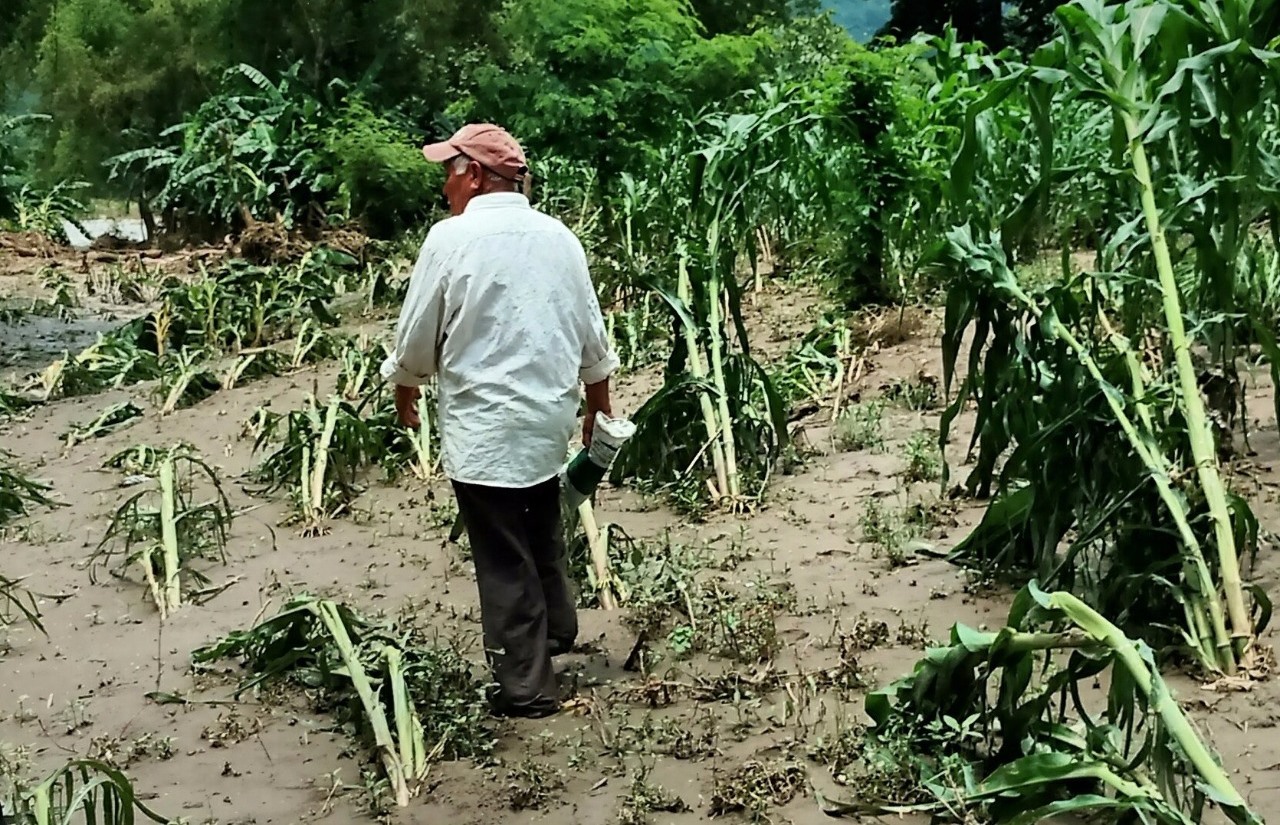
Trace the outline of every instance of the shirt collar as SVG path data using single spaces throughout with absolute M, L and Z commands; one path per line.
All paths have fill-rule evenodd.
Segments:
M 529 201 L 523 193 L 517 192 L 494 192 L 473 197 L 468 203 L 464 210 L 464 214 L 474 211 L 495 208 L 529 207 Z

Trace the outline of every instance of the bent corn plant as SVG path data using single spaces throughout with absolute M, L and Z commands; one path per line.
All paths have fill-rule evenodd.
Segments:
M 866 697 L 866 711 L 872 722 L 864 745 L 867 761 L 887 760 L 922 792 L 913 799 L 878 799 L 874 805 L 881 811 L 970 814 L 994 821 L 1038 822 L 1048 817 L 1099 815 L 1178 825 L 1200 822 L 1209 804 L 1240 825 L 1260 824 L 1218 760 L 1199 737 L 1157 669 L 1154 654 L 1145 643 L 1131 639 L 1077 597 L 1065 592 L 1044 593 L 1033 582 L 1016 597 L 1006 628 L 993 633 L 955 625 L 948 646 L 931 648 L 910 675 Z M 1109 685 L 1104 709 L 1081 702 L 1080 691 L 1097 680 Z M 865 805 L 825 801 L 828 814 L 865 811 Z
M 474 678 L 467 662 L 453 650 L 420 645 L 412 633 L 378 625 L 333 601 L 303 596 L 291 600 L 280 613 L 245 631 L 239 631 L 192 654 L 197 666 L 228 657 L 240 657 L 253 675 L 240 684 L 236 695 L 279 680 L 293 680 L 318 693 L 317 700 L 355 715 L 358 726 L 365 734 L 400 807 L 407 806 L 433 761 L 487 753 L 493 742 L 485 726 L 483 687 Z
M 179 447 L 158 456 L 149 456 L 144 448 L 134 448 L 135 467 L 144 473 L 154 473 L 153 486 L 133 495 L 118 508 L 93 557 L 95 563 L 119 554 L 125 557 L 116 574 L 133 567 L 138 567 L 163 620 L 184 604 L 183 576 L 202 584 L 208 580 L 190 565 L 194 559 L 211 558 L 226 562 L 225 550 L 234 514 L 215 471 L 192 451 Z M 197 484 L 211 488 L 213 496 L 204 500 L 197 500 Z

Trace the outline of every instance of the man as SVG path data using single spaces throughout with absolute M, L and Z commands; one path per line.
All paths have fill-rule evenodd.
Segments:
M 418 386 L 437 374 L 443 466 L 453 485 L 475 562 L 486 651 L 497 685 L 491 700 L 501 715 L 541 717 L 558 712 L 560 704 L 551 657 L 571 650 L 577 634 L 576 611 L 565 569 L 558 482 L 580 403 L 579 383 L 585 384 L 586 414 L 581 437 L 589 445 L 596 412 L 611 414 L 609 379 L 619 362 L 609 343 L 581 243 L 560 221 L 534 210 L 521 190 L 529 170 L 521 147 L 505 130 L 491 124 L 470 124 L 445 141 L 423 147 L 427 160 L 446 165 L 445 193 L 453 216 L 433 225 L 421 249 L 398 324 L 394 351 L 382 366 L 382 377 L 394 383 L 398 415 L 405 425 L 417 427 Z

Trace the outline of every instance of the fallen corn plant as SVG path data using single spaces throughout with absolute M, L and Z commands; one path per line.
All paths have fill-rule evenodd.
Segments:
M 230 390 L 248 381 L 280 375 L 289 369 L 289 359 L 283 352 L 268 347 L 241 351 L 220 379 L 222 389 Z
M 64 435 L 65 448 L 69 450 L 79 443 L 106 436 L 134 423 L 143 415 L 141 408 L 131 402 L 121 402 L 107 407 L 94 421 L 87 424 L 75 425 Z
M 0 525 L 6 524 L 10 519 L 28 514 L 30 506 L 54 506 L 54 502 L 47 497 L 50 487 L 25 476 L 13 462 L 12 455 L 0 449 Z
M 166 824 L 174 821 L 155 812 L 142 802 L 132 783 L 125 774 L 105 762 L 89 759 L 75 759 L 60 767 L 38 782 L 30 783 L 14 777 L 0 777 L 0 786 L 5 792 L 0 798 L 0 812 L 5 823 L 16 825 L 70 825 L 81 821 L 98 825 L 132 825 L 141 816 L 152 822 Z
M 273 444 L 274 448 L 265 457 L 256 471 L 257 478 L 265 484 L 264 494 L 284 488 L 292 492 L 296 521 L 301 522 L 308 533 L 320 530 L 324 521 L 345 512 L 362 491 L 358 477 L 362 470 L 378 459 L 380 446 L 377 434 L 352 405 L 334 396 L 325 407 L 319 407 L 314 396 L 309 396 L 303 409 L 282 415 L 268 411 L 255 441 L 254 451 L 258 452 Z
M 1075 596 L 1064 592 L 1045 593 L 1032 583 L 1016 597 L 1006 628 L 993 634 L 956 624 L 948 646 L 931 648 L 910 675 L 866 696 L 865 710 L 872 721 L 864 742 L 861 769 L 846 768 L 844 783 L 859 791 L 860 802 L 820 801 L 829 815 L 866 814 L 869 803 L 882 812 L 925 812 L 965 821 L 1037 822 L 1046 818 L 1100 814 L 1112 821 L 1138 820 L 1176 825 L 1202 822 L 1210 805 L 1239 825 L 1260 823 L 1184 714 L 1158 670 L 1152 650 L 1144 643 L 1130 638 Z M 905 776 L 906 799 L 868 799 L 859 778 L 885 767 Z M 1086 689 L 1100 681 L 1108 685 L 1104 702 L 1092 701 Z
M 91 561 L 94 565 L 116 555 L 123 555 L 123 560 L 115 572 L 119 576 L 136 566 L 140 571 L 163 620 L 184 604 L 183 576 L 205 585 L 208 579 L 190 565 L 193 560 L 211 558 L 226 563 L 225 549 L 234 515 L 216 472 L 194 452 L 177 447 L 137 467 L 144 474 L 154 473 L 153 484 L 129 498 L 117 510 Z M 198 499 L 198 487 L 208 487 L 212 494 L 204 499 Z
M 122 333 L 102 336 L 97 342 L 73 356 L 65 356 L 53 363 L 30 381 L 25 389 L 37 391 L 40 399 L 47 400 L 91 394 L 161 377 L 160 361 L 154 353 L 139 347 L 129 334 Z M 124 330 L 132 329 L 127 325 Z
M 239 657 L 252 675 L 239 685 L 236 695 L 279 681 L 289 681 L 305 688 L 321 707 L 336 708 L 344 722 L 353 715 L 359 729 L 366 734 L 400 807 L 406 807 L 434 761 L 489 754 L 494 741 L 485 723 L 488 715 L 484 685 L 476 679 L 468 662 L 454 649 L 423 644 L 415 631 L 376 624 L 342 605 L 304 595 L 290 601 L 278 615 L 192 653 L 197 667 L 228 657 Z
M 164 372 L 158 384 L 156 392 L 161 403 L 159 411 L 160 415 L 167 415 L 205 399 L 222 388 L 222 383 L 207 363 L 204 353 L 197 350 L 184 349 L 163 361 Z

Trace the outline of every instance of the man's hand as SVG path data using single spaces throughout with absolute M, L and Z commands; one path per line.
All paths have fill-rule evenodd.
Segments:
M 417 408 L 417 403 L 421 395 L 419 387 L 409 386 L 395 385 L 395 404 L 398 418 L 401 423 L 409 428 L 416 429 L 420 427 L 421 423 Z
M 612 416 L 611 404 L 609 393 L 609 379 L 598 383 L 586 385 L 586 412 L 583 425 L 583 447 L 590 447 L 597 413 L 602 412 L 606 415 Z

